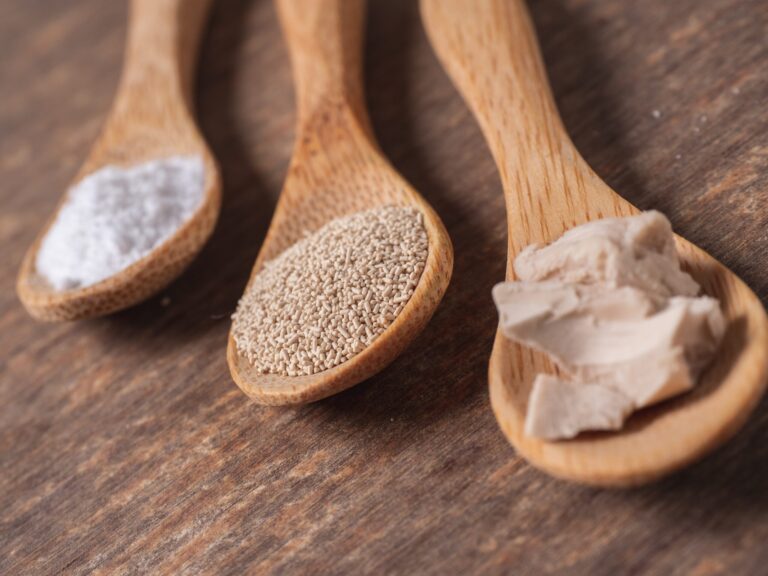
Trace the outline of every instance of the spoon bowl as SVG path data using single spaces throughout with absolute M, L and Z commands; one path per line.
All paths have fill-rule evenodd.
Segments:
M 231 332 L 228 340 L 227 359 L 233 379 L 248 396 L 262 404 L 277 405 L 305 403 L 329 396 L 364 380 L 381 370 L 403 351 L 428 322 L 446 290 L 452 272 L 453 254 L 450 239 L 440 219 L 431 207 L 394 169 L 378 149 L 365 109 L 362 93 L 360 57 L 365 4 L 359 0 L 334 0 L 320 3 L 313 0 L 278 0 L 277 6 L 292 60 L 298 103 L 297 137 L 287 177 L 269 229 L 252 271 L 249 286 L 264 264 L 304 237 L 306 233 L 315 231 L 335 218 L 382 206 L 409 206 L 420 210 L 429 242 L 428 255 L 420 280 L 405 307 L 384 332 L 372 343 L 350 359 L 328 370 L 305 376 L 287 376 L 260 373 L 239 353 Z
M 647 483 L 693 462 L 725 441 L 743 425 L 763 394 L 766 380 L 765 353 L 768 337 L 762 304 L 738 277 L 697 247 L 678 237 L 678 248 L 684 267 L 703 288 L 704 293 L 719 299 L 728 327 L 716 357 L 706 370 L 693 390 L 665 402 L 633 413 L 620 432 L 591 432 L 563 442 L 549 442 L 524 435 L 524 421 L 533 380 L 538 373 L 556 371 L 546 356 L 512 342 L 497 331 L 489 366 L 491 404 L 500 427 L 519 453 L 536 466 L 556 476 L 595 485 L 626 486 Z
M 37 272 L 35 263 L 41 243 L 68 197 L 65 193 L 54 213 L 26 253 L 17 280 L 17 293 L 28 312 L 37 319 L 48 321 L 74 320 L 107 314 L 134 305 L 159 291 L 180 274 L 197 254 L 212 232 L 219 213 L 221 188 L 218 166 L 195 122 L 192 110 L 193 73 L 198 44 L 211 4 L 211 0 L 132 0 L 125 63 L 117 95 L 104 129 L 74 180 L 73 185 L 99 169 L 112 165 L 127 168 L 150 161 L 178 155 L 198 156 L 202 159 L 205 171 L 203 200 L 194 214 L 167 239 L 145 256 L 119 272 L 95 284 L 68 290 L 56 290 Z
M 441 62 L 478 119 L 500 172 L 507 206 L 508 237 L 507 280 L 514 280 L 513 261 L 527 244 L 548 244 L 568 229 L 598 218 L 629 216 L 640 212 L 606 185 L 584 161 L 566 133 L 550 90 L 532 24 L 522 0 L 421 0 L 421 12 L 428 35 Z M 765 390 L 768 367 L 768 320 L 760 300 L 738 277 L 704 251 L 678 236 L 677 243 L 683 265 L 706 293 L 719 299 L 728 327 L 722 346 L 696 388 L 685 395 L 633 414 L 621 431 L 582 434 L 569 441 L 553 442 L 525 436 L 523 426 L 532 383 L 537 373 L 555 373 L 556 369 L 545 355 L 510 341 L 497 331 L 489 366 L 490 401 L 499 426 L 520 455 L 539 468 L 555 476 L 587 484 L 607 486 L 627 486 L 649 482 L 693 462 L 726 440 L 741 427 Z

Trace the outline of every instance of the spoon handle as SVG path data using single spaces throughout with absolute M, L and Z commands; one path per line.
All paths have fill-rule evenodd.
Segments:
M 182 103 L 191 115 L 195 64 L 199 44 L 212 1 L 208 0 L 131 0 L 126 49 L 122 75 L 114 110 L 117 116 L 127 113 L 134 116 L 138 110 L 145 118 L 162 120 Z
M 508 276 L 513 258 L 526 244 L 547 242 L 558 236 L 567 228 L 590 219 L 631 213 L 632 207 L 617 196 L 597 177 L 578 153 L 567 134 L 561 120 L 551 91 L 531 20 L 523 0 L 421 0 L 422 18 L 432 45 L 443 65 L 478 120 L 499 169 L 505 193 L 509 231 Z
M 315 121 L 321 124 L 332 124 L 329 119 L 351 111 L 363 128 L 369 131 L 369 123 L 363 97 L 361 57 L 365 11 L 365 0 L 277 0 L 276 4 L 291 58 L 297 102 L 300 131 L 310 129 Z

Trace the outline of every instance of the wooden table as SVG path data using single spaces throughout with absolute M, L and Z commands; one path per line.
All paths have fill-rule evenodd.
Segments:
M 108 110 L 118 77 L 126 16 L 123 1 L 0 0 L 0 283 L 0 574 L 96 573 L 488 574 L 766 574 L 768 567 L 768 404 L 763 402 L 748 426 L 727 446 L 692 468 L 653 486 L 627 491 L 591 490 L 551 479 L 518 459 L 496 426 L 487 401 L 486 367 L 496 320 L 489 289 L 503 277 L 505 230 L 501 183 L 477 127 L 436 61 L 426 41 L 413 0 L 378 0 L 371 6 L 366 54 L 368 99 L 376 132 L 392 161 L 440 212 L 456 246 L 454 279 L 432 323 L 405 354 L 381 375 L 334 398 L 298 409 L 262 408 L 248 401 L 229 379 L 224 354 L 228 322 L 268 224 L 291 151 L 294 119 L 290 70 L 270 1 L 220 0 L 214 13 L 200 62 L 198 104 L 203 130 L 222 165 L 225 188 L 223 212 L 212 242 L 184 276 L 152 301 L 109 318 L 66 325 L 42 325 L 27 317 L 14 295 L 14 278 L 23 253 L 89 149 Z M 596 171 L 637 206 L 666 211 L 677 231 L 714 253 L 768 301 L 768 73 L 768 7 L 764 0 L 643 0 L 538 0 L 532 6 L 557 99 L 573 139 Z

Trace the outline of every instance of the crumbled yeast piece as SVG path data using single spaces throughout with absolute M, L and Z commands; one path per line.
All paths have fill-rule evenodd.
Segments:
M 583 430 L 618 429 L 632 411 L 690 390 L 718 347 L 726 327 L 717 299 L 699 295 L 699 285 L 680 268 L 669 221 L 658 212 L 647 212 L 634 217 L 600 220 L 572 229 L 547 247 L 528 246 L 515 260 L 515 270 L 521 281 L 498 284 L 492 293 L 500 315 L 500 326 L 505 336 L 549 355 L 565 374 L 566 380 L 539 374 L 534 383 L 526 417 L 526 434 L 547 439 L 571 438 Z
M 525 424 L 526 435 L 549 439 L 562 439 L 574 437 L 583 430 L 616 430 L 622 427 L 625 418 L 633 409 L 632 401 L 623 394 L 608 387 L 595 384 L 581 384 L 559 378 L 546 374 L 539 374 L 536 378 L 529 400 L 528 415 Z

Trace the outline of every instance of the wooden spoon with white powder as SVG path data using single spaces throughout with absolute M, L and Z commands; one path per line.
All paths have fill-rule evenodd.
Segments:
M 453 254 L 449 237 L 435 212 L 383 157 L 373 137 L 365 107 L 361 79 L 361 57 L 364 16 L 364 0 L 279 0 L 277 4 L 293 67 L 298 107 L 298 127 L 293 157 L 275 214 L 234 319 L 227 354 L 231 375 L 242 390 L 257 402 L 274 405 L 303 403 L 326 397 L 368 378 L 391 362 L 425 326 L 446 291 L 452 270 Z
M 219 212 L 221 188 L 217 165 L 194 121 L 192 106 L 193 77 L 198 45 L 212 0 L 132 0 L 123 73 L 111 113 L 99 138 L 56 211 L 28 251 L 22 263 L 17 282 L 18 295 L 31 315 L 45 321 L 72 320 L 106 314 L 136 304 L 163 288 L 183 271 L 209 238 Z
M 638 214 L 638 210 L 608 187 L 583 160 L 566 133 L 550 90 L 532 25 L 523 0 L 421 0 L 422 17 L 434 49 L 480 123 L 500 171 L 506 199 L 509 242 L 506 279 L 514 280 L 514 258 L 527 244 L 549 244 L 566 230 L 592 220 Z M 720 350 L 694 390 L 673 401 L 636 413 L 620 432 L 583 434 L 566 442 L 551 442 L 525 435 L 523 426 L 531 385 L 537 373 L 554 373 L 554 367 L 544 354 L 514 343 L 498 331 L 490 361 L 489 377 L 492 408 L 504 433 L 522 457 L 555 476 L 597 485 L 631 485 L 650 481 L 694 461 L 727 439 L 744 423 L 765 389 L 768 366 L 768 324 L 762 303 L 740 279 L 704 251 L 677 236 L 677 247 L 685 268 L 708 294 L 719 300 L 728 326 Z

